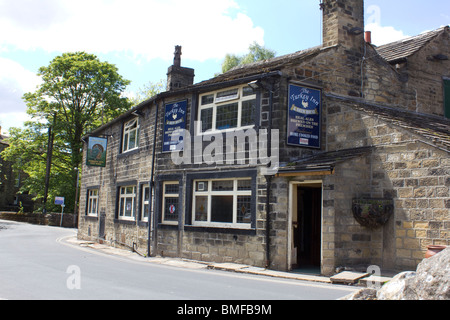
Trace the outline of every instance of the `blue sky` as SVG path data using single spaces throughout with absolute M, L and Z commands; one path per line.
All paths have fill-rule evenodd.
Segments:
M 102 61 L 107 61 L 116 65 L 121 75 L 133 82 L 127 89 L 130 95 L 149 82 L 156 82 L 166 79 L 167 68 L 172 64 L 175 45 L 183 45 L 182 65 L 196 69 L 195 83 L 211 78 L 220 70 L 221 63 L 226 53 L 242 54 L 246 52 L 249 45 L 255 41 L 275 51 L 279 56 L 321 44 L 321 13 L 318 0 L 282 0 L 278 1 L 258 0 L 33 0 L 0 0 L 0 82 L 0 125 L 4 134 L 10 126 L 21 126 L 26 117 L 26 106 L 21 98 L 24 92 L 34 91 L 39 79 L 36 75 L 39 67 L 48 65 L 51 60 L 64 52 L 83 51 L 96 54 Z M 378 45 L 418 34 L 450 24 L 450 1 L 446 0 L 366 0 L 366 29 L 373 31 L 373 42 Z

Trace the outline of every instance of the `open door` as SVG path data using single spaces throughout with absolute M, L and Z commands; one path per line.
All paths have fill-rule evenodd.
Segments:
M 292 216 L 292 234 L 293 238 L 292 243 L 293 248 L 292 269 L 315 270 L 320 272 L 321 258 L 321 247 L 322 221 L 321 217 L 322 197 L 322 189 L 320 184 L 318 185 L 305 186 L 299 185 L 296 188 L 296 200 L 294 196 L 293 201 L 296 201 L 295 210 Z

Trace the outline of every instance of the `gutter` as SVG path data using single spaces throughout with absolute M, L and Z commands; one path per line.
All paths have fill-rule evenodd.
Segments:
M 173 96 L 191 93 L 211 91 L 217 88 L 232 86 L 240 84 L 257 80 L 261 80 L 265 78 L 276 76 L 282 76 L 282 71 L 271 71 L 273 72 L 262 73 L 254 75 L 236 79 L 214 83 L 205 84 L 205 85 L 198 84 L 187 87 L 182 89 L 162 92 L 154 96 L 149 99 L 142 102 L 136 106 L 114 119 L 89 133 L 82 137 L 83 141 L 89 137 L 94 136 L 98 133 L 104 130 L 114 124 L 130 116 L 130 115 L 146 106 L 159 100 L 163 100 L 166 98 Z

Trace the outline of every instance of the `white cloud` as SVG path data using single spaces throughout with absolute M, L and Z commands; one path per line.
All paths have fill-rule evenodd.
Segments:
M 221 59 L 225 53 L 240 53 L 246 51 L 253 40 L 263 44 L 264 30 L 254 25 L 250 18 L 239 11 L 239 7 L 235 0 L 123 0 L 45 0 L 41 1 L 27 0 L 16 1 L 0 0 L 0 26 L 0 30 L 9 30 L 0 34 L 0 51 L 9 48 L 28 50 L 40 48 L 48 52 L 61 52 L 81 50 L 100 53 L 125 52 L 151 59 L 155 58 L 172 59 L 174 45 L 183 45 L 183 57 L 203 61 L 210 58 Z M 26 9 L 21 11 L 24 2 L 26 2 Z
M 29 118 L 25 112 L 26 110 L 26 104 L 22 99 L 23 93 L 34 91 L 41 80 L 36 74 L 26 69 L 18 63 L 12 60 L 0 57 L 0 124 L 4 133 L 6 131 L 11 127 L 21 127 L 24 121 L 29 120 Z
M 26 121 L 30 121 L 31 117 L 25 112 L 11 112 L 7 113 L 0 113 L 0 125 L 2 133 L 9 136 L 9 132 L 8 132 L 11 127 L 15 127 L 22 128 L 24 127 L 24 122 Z
M 370 23 L 365 26 L 365 31 L 371 31 L 372 35 L 372 44 L 379 46 L 389 43 L 397 41 L 402 40 L 409 37 L 408 35 L 404 34 L 404 32 L 400 30 L 396 30 L 393 26 L 382 26 L 378 23 Z

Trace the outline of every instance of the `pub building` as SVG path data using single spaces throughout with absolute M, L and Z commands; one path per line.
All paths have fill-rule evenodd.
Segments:
M 364 5 L 362 0 L 338 1 L 324 0 L 320 5 L 323 15 L 323 45 L 235 68 L 209 80 L 194 84 L 194 70 L 181 66 L 181 46 L 176 46 L 174 63 L 168 70 L 168 89 L 144 102 L 85 136 L 79 217 L 79 239 L 97 240 L 107 244 L 132 248 L 149 256 L 175 257 L 217 263 L 229 262 L 285 271 L 307 269 L 321 275 L 332 275 L 338 267 L 366 268 L 375 264 L 383 270 L 412 270 L 423 258 L 428 245 L 450 245 L 450 207 L 450 94 L 449 27 L 444 27 L 401 41 L 377 47 L 370 43 L 370 33 L 364 31 Z

